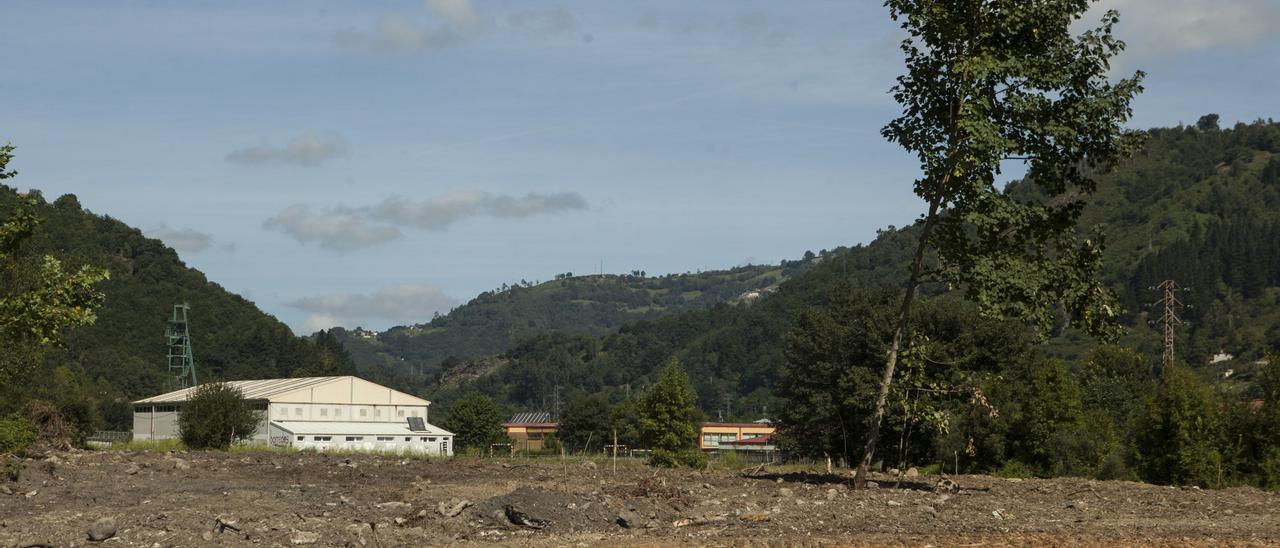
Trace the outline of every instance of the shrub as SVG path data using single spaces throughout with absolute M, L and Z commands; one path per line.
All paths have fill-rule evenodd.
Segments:
M 672 468 L 676 467 L 705 468 L 707 463 L 707 455 L 698 449 L 689 449 L 678 451 L 673 451 L 665 449 L 655 449 L 651 453 L 647 462 L 651 466 Z
M 1220 401 L 1210 388 L 1198 380 L 1190 371 L 1180 367 L 1174 367 L 1165 372 L 1165 376 L 1155 394 L 1148 403 L 1139 423 L 1136 463 L 1144 480 L 1154 483 L 1210 486 L 1219 484 L 1222 461 L 1222 457 L 1218 450 L 1222 430 Z
M 1003 466 L 995 472 L 995 476 L 1006 478 L 1026 478 L 1033 477 L 1035 473 L 1034 469 L 1030 466 L 1016 459 L 1012 459 L 1005 462 Z
M 210 383 L 198 387 L 182 407 L 179 416 L 179 433 L 184 444 L 190 449 L 227 449 L 233 441 L 251 438 L 260 426 L 261 414 L 251 409 L 241 390 L 224 383 Z
M 35 440 L 37 433 L 34 427 L 23 417 L 15 413 L 0 420 L 0 453 L 22 454 Z

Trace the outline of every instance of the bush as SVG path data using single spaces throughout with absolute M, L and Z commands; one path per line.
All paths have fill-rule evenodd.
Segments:
M 261 414 L 251 409 L 241 390 L 224 383 L 211 383 L 197 387 L 193 394 L 181 408 L 179 416 L 179 433 L 184 444 L 190 449 L 227 449 L 232 442 L 252 437 L 260 425 Z
M 1138 426 L 1137 454 L 1135 460 L 1144 480 L 1160 484 L 1214 486 L 1219 485 L 1223 459 L 1217 448 L 1221 445 L 1222 417 L 1220 401 L 1211 388 L 1199 381 L 1190 371 L 1180 367 L 1167 370 L 1161 384 L 1149 402 Z
M 37 433 L 34 427 L 23 417 L 15 413 L 0 420 L 0 453 L 21 454 L 35 441 Z
M 673 451 L 665 449 L 656 449 L 651 452 L 647 462 L 651 466 L 673 468 L 678 467 L 703 468 L 707 465 L 707 455 L 698 449 L 691 449 L 680 451 Z
M 1016 459 L 1012 459 L 1005 462 L 1003 466 L 995 472 L 995 476 L 1006 478 L 1029 478 L 1035 475 L 1034 469 L 1030 466 Z

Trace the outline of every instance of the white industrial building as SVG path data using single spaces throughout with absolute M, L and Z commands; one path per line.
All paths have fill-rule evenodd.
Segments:
M 253 407 L 263 413 L 262 422 L 250 439 L 257 442 L 319 450 L 346 449 L 452 456 L 453 434 L 427 422 L 429 401 L 352 376 L 236 381 L 226 383 L 240 390 Z M 140 440 L 175 438 L 179 436 L 177 419 L 183 404 L 196 389 L 188 388 L 132 402 L 134 406 L 133 439 Z

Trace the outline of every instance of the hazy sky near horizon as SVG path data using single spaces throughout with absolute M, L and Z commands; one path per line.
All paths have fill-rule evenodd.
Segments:
M 911 158 L 879 137 L 880 128 L 899 111 L 887 92 L 901 68 L 898 29 L 877 1 L 599 1 L 553 2 L 458 0 L 339 2 L 71 2 L 10 0 L 3 9 L 7 23 L 0 37 L 0 139 L 17 145 L 13 186 L 41 189 L 49 200 L 73 192 L 88 210 L 121 219 L 177 249 L 185 262 L 303 332 L 336 325 L 382 328 L 421 321 L 508 281 L 548 279 L 561 272 L 682 272 L 778 261 L 818 249 L 867 242 L 879 227 L 908 224 L 924 209 L 909 189 L 917 171 Z M 1177 125 L 1216 111 L 1226 123 L 1276 116 L 1280 75 L 1280 3 L 1273 0 L 1105 0 L 1122 12 L 1117 34 L 1131 44 L 1117 71 L 1147 70 L 1146 93 L 1136 101 L 1133 127 Z

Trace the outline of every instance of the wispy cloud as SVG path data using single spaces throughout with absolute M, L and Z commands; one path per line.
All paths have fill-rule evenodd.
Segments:
M 304 166 L 313 166 L 330 159 L 346 154 L 347 148 L 345 141 L 338 134 L 307 131 L 284 146 L 265 144 L 238 149 L 227 154 L 226 160 L 233 163 L 252 164 L 285 163 Z
M 548 35 L 557 35 L 573 32 L 579 23 L 573 13 L 561 7 L 553 8 L 555 9 L 522 11 L 509 14 L 507 18 L 508 25 L 517 29 Z
M 477 15 L 469 0 L 425 0 L 424 7 L 432 22 L 426 22 L 412 16 L 401 14 L 384 14 L 372 31 L 346 30 L 335 33 L 334 44 L 338 47 L 379 51 L 438 49 L 457 45 L 472 35 L 480 33 L 489 26 L 484 19 Z
M 200 252 L 212 246 L 214 241 L 210 234 L 188 228 L 182 229 L 171 228 L 165 225 L 161 225 L 155 229 L 144 231 L 148 237 L 159 239 L 167 245 L 180 252 Z
M 456 46 L 496 31 L 511 30 L 546 36 L 564 35 L 576 29 L 579 22 L 572 12 L 562 7 L 519 11 L 508 14 L 504 20 L 478 12 L 470 0 L 425 0 L 423 14 L 384 14 L 371 30 L 348 29 L 334 33 L 333 42 L 337 47 L 375 51 L 431 50 Z
M 342 251 L 371 246 L 398 238 L 402 235 L 397 228 L 370 224 L 363 216 L 352 212 L 337 210 L 324 213 L 316 213 L 301 205 L 294 205 L 267 219 L 263 224 L 264 229 L 281 231 L 304 243 L 316 242 L 322 247 Z
M 1107 9 L 1117 9 L 1121 15 L 1121 22 L 1115 33 L 1128 44 L 1130 53 L 1137 58 L 1160 57 L 1224 46 L 1247 46 L 1268 39 L 1277 39 L 1276 28 L 1280 27 L 1280 5 L 1273 0 L 1102 0 L 1088 15 L 1083 23 L 1094 24 Z
M 307 297 L 288 302 L 286 306 L 311 313 L 302 324 L 307 333 L 336 326 L 354 327 L 376 321 L 404 324 L 426 321 L 436 312 L 445 312 L 458 304 L 457 300 L 447 295 L 437 287 L 418 284 L 402 284 L 380 289 L 371 294 L 347 293 Z
M 475 217 L 518 218 L 576 210 L 588 209 L 589 205 L 580 194 L 573 192 L 544 194 L 531 192 L 522 197 L 475 192 L 458 192 L 417 201 L 400 195 L 392 195 L 376 205 L 352 208 L 340 206 L 323 213 L 317 213 L 302 205 L 290 206 L 264 222 L 264 228 L 283 232 L 304 243 L 316 242 L 322 247 L 343 251 L 372 246 L 401 237 L 400 227 L 442 231 L 460 221 Z
M 522 197 L 500 195 L 496 196 L 482 192 L 463 192 L 444 195 L 417 202 L 400 196 L 391 196 L 376 206 L 363 210 L 369 217 L 397 225 L 436 230 L 442 230 L 459 221 L 470 217 L 487 216 L 505 218 L 522 217 L 588 208 L 586 200 L 578 193 L 541 194 L 532 192 Z

